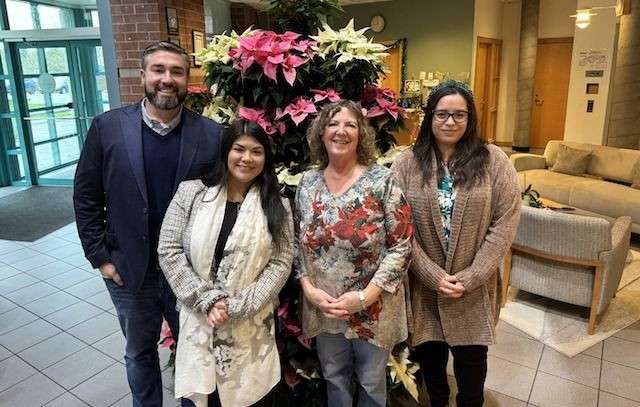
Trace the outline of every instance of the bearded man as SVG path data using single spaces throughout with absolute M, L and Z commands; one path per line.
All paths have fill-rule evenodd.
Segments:
M 86 257 L 95 269 L 99 269 L 115 307 L 126 343 L 125 354 L 126 371 L 134 406 L 162 406 L 162 382 L 157 348 L 163 319 L 168 321 L 174 337 L 178 337 L 178 320 L 175 297 L 158 265 L 157 252 L 159 233 L 165 212 L 180 181 L 199 178 L 204 170 L 213 166 L 218 158 L 222 127 L 184 108 L 191 59 L 183 49 L 169 42 L 157 42 L 143 50 L 140 74 L 146 97 L 139 103 L 107 112 L 94 118 L 83 147 L 74 179 L 74 205 L 79 235 Z

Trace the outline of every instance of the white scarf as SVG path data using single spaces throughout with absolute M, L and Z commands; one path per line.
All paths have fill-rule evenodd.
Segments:
M 250 319 L 239 321 L 228 320 L 222 327 L 214 329 L 209 326 L 204 315 L 182 306 L 180 314 L 180 330 L 176 357 L 175 388 L 175 397 L 188 397 L 199 407 L 207 407 L 207 395 L 217 389 L 223 407 L 236 407 L 249 406 L 264 397 L 280 380 L 280 363 L 276 345 L 273 315 L 273 304 L 269 303 Z M 224 255 L 217 269 L 216 282 L 232 297 L 257 279 L 268 262 L 272 251 L 272 240 L 261 204 L 258 186 L 253 186 L 248 192 L 240 208 L 237 219 L 224 248 Z M 226 187 L 215 186 L 205 193 L 202 204 L 195 214 L 190 242 L 191 262 L 194 271 L 203 279 L 209 279 L 215 249 L 224 215 L 227 198 Z

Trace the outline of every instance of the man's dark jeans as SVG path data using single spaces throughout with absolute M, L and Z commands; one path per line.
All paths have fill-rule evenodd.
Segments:
M 178 337 L 179 322 L 176 308 L 176 299 L 162 272 L 158 270 L 157 272 L 147 272 L 143 284 L 137 292 L 130 292 L 126 287 L 119 287 L 113 280 L 104 279 L 117 312 L 121 328 L 126 340 L 125 359 L 128 382 L 131 390 L 134 407 L 162 407 L 162 384 L 158 353 L 158 343 L 160 336 L 163 317 L 167 320 L 174 338 Z

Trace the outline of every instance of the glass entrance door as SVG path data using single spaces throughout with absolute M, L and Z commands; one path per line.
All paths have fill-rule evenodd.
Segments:
M 14 88 L 15 84 L 12 83 L 12 67 L 10 58 L 8 58 L 8 50 L 5 44 L 0 41 L 0 186 L 13 185 L 22 185 L 28 182 L 28 173 L 24 169 L 29 167 L 24 160 L 26 156 L 23 150 L 22 128 L 20 125 L 20 113 L 17 107 Z
M 32 156 L 34 183 L 48 185 L 66 185 L 71 184 L 83 142 L 93 117 L 109 108 L 101 45 L 98 40 L 17 43 L 17 50 L 19 73 L 18 77 L 23 92 L 22 107 L 25 135 L 29 145 L 28 151 Z

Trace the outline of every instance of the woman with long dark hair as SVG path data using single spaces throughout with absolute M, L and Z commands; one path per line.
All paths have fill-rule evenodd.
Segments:
M 219 163 L 200 180 L 182 182 L 168 209 L 162 227 L 158 252 L 160 265 L 180 304 L 180 332 L 176 357 L 175 396 L 191 398 L 197 406 L 248 406 L 262 400 L 280 380 L 280 363 L 275 341 L 273 309 L 274 303 L 290 272 L 293 254 L 293 230 L 290 210 L 280 194 L 268 137 L 261 127 L 253 122 L 238 119 L 230 127 L 223 138 Z
M 450 393 L 446 371 L 449 349 L 453 355 L 458 392 L 456 399 L 458 406 L 482 406 L 484 382 L 486 377 L 488 345 L 495 343 L 495 330 L 500 308 L 500 285 L 499 266 L 514 237 L 519 218 L 520 196 L 515 170 L 504 152 L 494 145 L 487 145 L 478 133 L 476 111 L 471 91 L 460 82 L 447 81 L 433 89 L 428 99 L 425 117 L 414 147 L 401 155 L 395 162 L 392 168 L 412 208 L 415 232 L 412 261 L 409 272 L 412 319 L 410 343 L 414 346 L 432 405 L 436 407 L 448 405 Z

